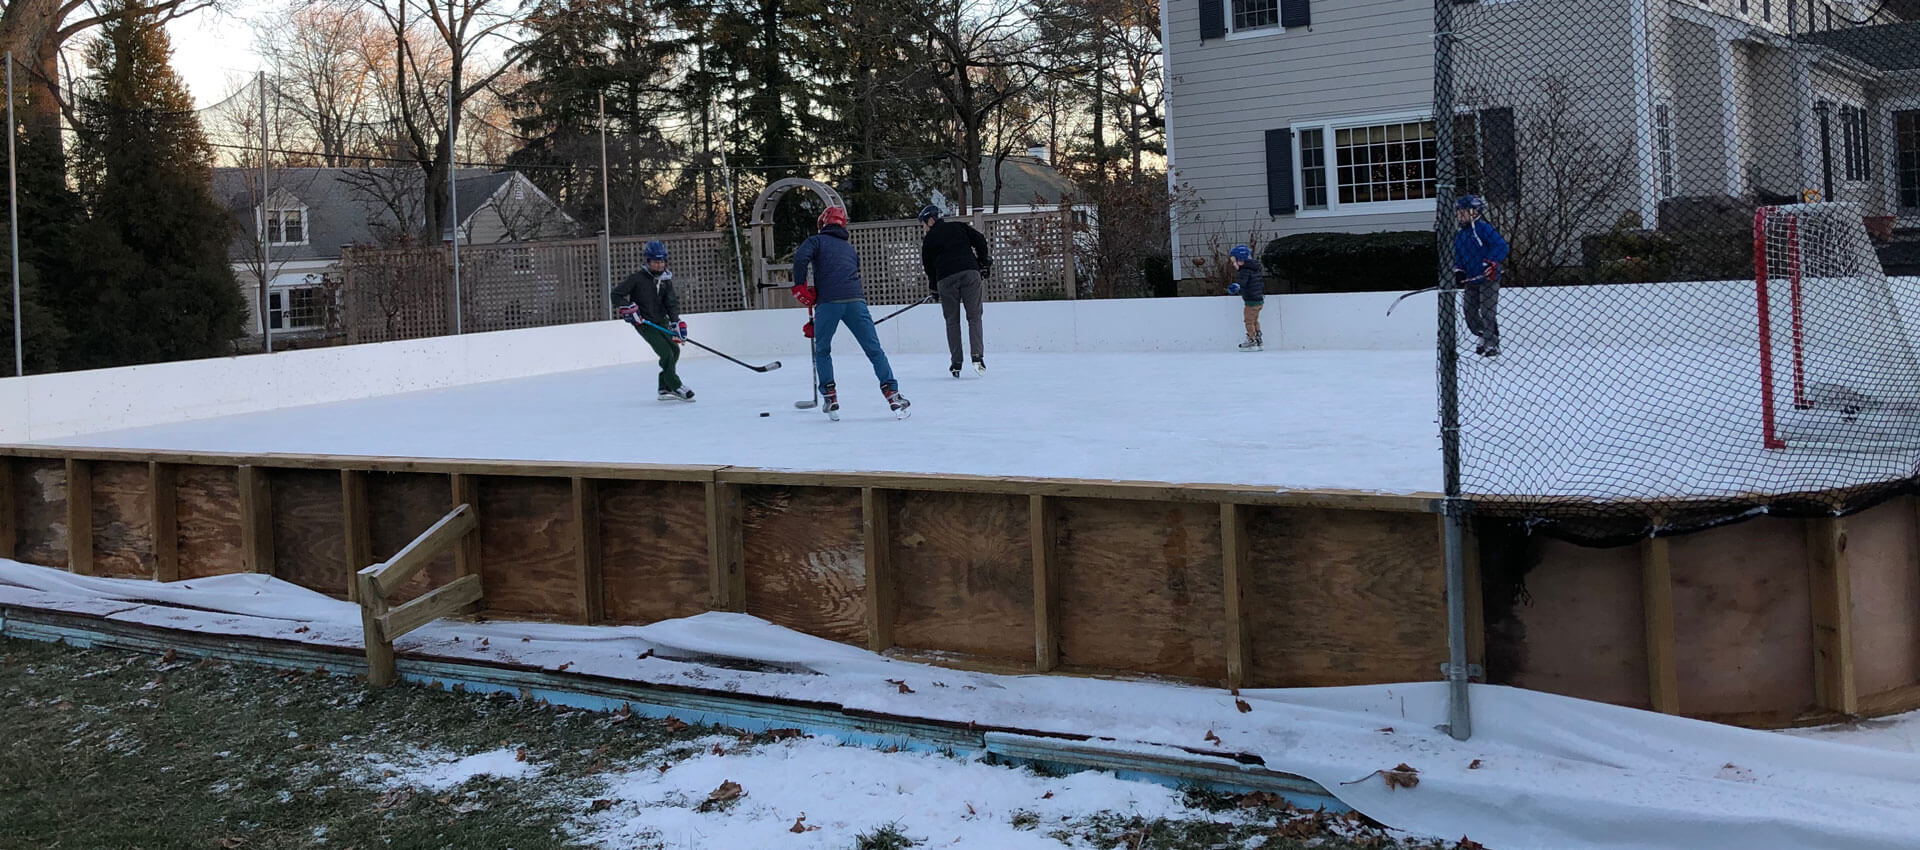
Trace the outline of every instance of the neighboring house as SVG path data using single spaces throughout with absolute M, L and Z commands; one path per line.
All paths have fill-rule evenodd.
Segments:
M 1500 215 L 1531 221 L 1559 214 L 1580 234 L 1601 231 L 1621 222 L 1657 225 L 1664 200 L 1683 196 L 1794 197 L 1809 189 L 1920 224 L 1920 24 L 1905 22 L 1919 4 L 1897 0 L 1466 0 L 1455 4 L 1456 167 L 1462 191 L 1484 193 Z M 1434 123 L 1434 5 L 1427 0 L 1167 0 L 1164 20 L 1172 180 L 1194 190 L 1200 205 L 1174 219 L 1176 267 L 1190 274 L 1193 258 L 1215 257 L 1232 244 L 1310 232 L 1431 229 L 1439 187 Z M 1577 262 L 1578 233 L 1555 251 L 1563 262 Z
M 1028 149 L 1025 155 L 1011 155 L 997 159 L 991 155 L 982 158 L 979 174 L 983 186 L 984 208 L 986 212 L 1009 213 L 1026 213 L 1057 210 L 1064 204 L 1072 207 L 1084 217 L 1091 209 L 1083 193 L 1052 166 L 1047 147 L 1036 145 Z
M 230 249 L 235 275 L 249 308 L 248 336 L 258 341 L 262 322 L 259 305 L 262 239 L 266 242 L 267 307 L 264 322 L 276 339 L 321 336 L 328 332 L 328 315 L 339 302 L 341 249 L 349 245 L 398 244 L 415 237 L 424 220 L 425 192 L 418 168 L 279 168 L 268 171 L 269 195 L 261 202 L 259 169 L 220 168 L 214 172 L 214 194 L 241 223 Z M 456 176 L 460 243 L 485 244 L 572 236 L 577 231 L 576 223 L 530 181 L 516 172 L 491 173 L 480 169 L 461 169 Z

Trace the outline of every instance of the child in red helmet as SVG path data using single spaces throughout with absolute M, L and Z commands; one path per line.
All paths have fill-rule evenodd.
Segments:
M 838 326 L 843 322 L 869 358 L 881 390 L 897 418 L 906 418 L 910 403 L 900 392 L 866 303 L 859 273 L 859 257 L 849 240 L 847 212 L 840 206 L 829 206 L 818 218 L 819 232 L 805 240 L 795 252 L 792 293 L 802 305 L 813 308 L 813 355 L 824 400 L 823 408 L 830 418 L 838 421 L 839 409 L 831 356 L 831 341 Z

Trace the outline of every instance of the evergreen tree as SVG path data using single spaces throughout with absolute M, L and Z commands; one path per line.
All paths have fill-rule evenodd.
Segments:
M 22 132 L 16 140 L 18 189 L 23 351 L 28 373 L 52 371 L 60 367 L 59 356 L 67 341 L 68 334 L 48 282 L 69 280 L 76 253 L 73 240 L 74 226 L 85 216 L 76 195 L 65 183 L 59 152 L 49 150 L 42 140 Z M 0 335 L 7 339 L 0 353 L 0 377 L 14 376 L 12 329 L 13 325 L 11 282 L 0 296 Z M 0 236 L 0 267 L 10 268 L 11 240 Z
M 80 368 L 215 356 L 232 352 L 232 341 L 241 334 L 245 308 L 227 255 L 235 223 L 211 195 L 211 153 L 185 86 L 169 65 L 171 46 L 158 20 L 141 11 L 146 0 L 109 0 L 108 7 L 131 12 L 109 22 L 88 52 L 89 78 L 81 96 L 74 161 L 76 182 L 88 215 L 79 235 L 88 249 L 65 298 L 68 327 L 74 331 L 65 360 L 70 367 Z

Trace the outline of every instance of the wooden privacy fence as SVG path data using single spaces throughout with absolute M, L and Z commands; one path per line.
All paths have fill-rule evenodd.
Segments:
M 556 325 L 611 318 L 611 308 L 601 239 L 579 239 L 461 246 L 461 329 L 470 333 Z M 343 321 L 349 343 L 375 342 L 445 335 L 453 332 L 452 257 L 446 246 L 394 249 L 347 247 L 341 256 Z M 730 233 L 706 232 L 621 237 L 608 241 L 614 282 L 641 268 L 643 246 L 651 239 L 666 243 L 683 313 L 791 306 L 790 295 L 773 291 L 749 299 L 747 292 L 764 292 L 740 279 L 743 268 L 759 283 L 790 282 L 791 266 L 768 257 L 737 257 Z M 1007 301 L 1075 297 L 1073 219 L 1069 209 L 1031 213 L 981 214 L 965 218 L 989 237 L 994 264 L 986 295 L 988 300 Z M 928 291 L 919 251 L 923 232 L 917 221 L 859 222 L 850 227 L 851 240 L 861 254 L 861 273 L 870 302 L 910 304 Z M 789 261 L 794 246 L 784 248 Z
M 368 659 L 370 683 L 379 686 L 391 685 L 396 677 L 393 641 L 411 631 L 475 603 L 483 597 L 482 580 L 478 574 L 464 574 L 452 582 L 417 597 L 395 608 L 390 608 L 388 596 L 400 588 L 444 550 L 470 538 L 478 530 L 471 504 L 461 504 L 388 560 L 357 571 L 354 586 L 361 607 L 365 650 Z

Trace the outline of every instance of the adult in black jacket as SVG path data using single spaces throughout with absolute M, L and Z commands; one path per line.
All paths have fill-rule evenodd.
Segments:
M 632 324 L 659 357 L 658 399 L 692 401 L 694 393 L 686 388 L 677 374 L 680 340 L 686 333 L 685 323 L 680 321 L 678 300 L 667 265 L 668 251 L 660 241 L 649 241 L 643 248 L 644 266 L 614 286 L 611 293 L 612 305 L 621 319 Z
M 924 230 L 922 258 L 931 289 L 943 307 L 950 354 L 950 373 L 958 378 L 964 357 L 960 333 L 960 315 L 964 306 L 968 326 L 973 365 L 984 375 L 982 312 L 984 289 L 983 279 L 990 276 L 991 261 L 988 243 L 982 234 L 963 222 L 942 220 L 941 210 L 929 205 L 918 214 Z

